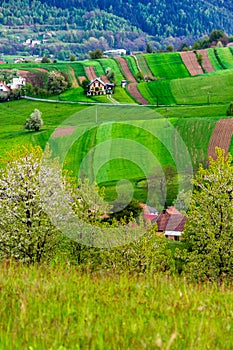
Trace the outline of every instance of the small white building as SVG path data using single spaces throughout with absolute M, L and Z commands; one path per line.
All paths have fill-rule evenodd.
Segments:
M 126 55 L 126 50 L 124 49 L 113 49 L 111 50 L 107 50 L 103 52 L 104 54 L 112 56 L 119 56 Z
M 13 78 L 12 82 L 8 85 L 12 91 L 13 90 L 18 89 L 24 86 L 25 86 L 26 82 L 26 79 L 22 77 L 18 77 L 20 78 Z

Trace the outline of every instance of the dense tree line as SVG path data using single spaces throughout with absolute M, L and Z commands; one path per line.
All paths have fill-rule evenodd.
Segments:
M 0 24 L 9 25 L 21 25 L 25 24 L 30 25 L 36 24 L 43 25 L 48 23 L 54 25 L 75 24 L 83 29 L 97 29 L 106 30 L 117 26 L 122 29 L 122 24 L 136 27 L 151 35 L 161 37 L 189 35 L 200 36 L 211 31 L 215 28 L 221 28 L 230 35 L 233 31 L 233 6 L 231 1 L 224 1 L 224 4 L 215 0 L 211 0 L 207 2 L 190 0 L 189 2 L 177 0 L 171 2 L 168 0 L 135 0 L 119 1 L 105 0 L 94 0 L 90 1 L 76 0 L 70 0 L 65 2 L 60 0 L 48 0 L 35 1 L 24 0 L 22 1 L 4 0 L 0 7 Z M 88 21 L 88 28 L 85 27 Z

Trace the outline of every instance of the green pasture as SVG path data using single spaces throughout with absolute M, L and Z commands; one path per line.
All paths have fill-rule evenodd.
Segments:
M 107 68 L 110 68 L 113 73 L 114 71 L 114 74 L 117 86 L 118 85 L 120 85 L 122 80 L 126 79 L 125 78 L 120 69 L 119 68 L 119 67 L 115 60 L 110 58 L 99 59 L 98 61 L 101 65 L 103 68 L 104 72 L 106 72 Z
M 70 116 L 85 108 L 82 106 L 41 102 L 37 102 L 26 100 L 20 100 L 18 101 L 13 101 L 9 103 L 1 103 L 0 106 L 0 156 L 4 155 L 5 151 L 8 151 L 17 145 L 22 145 L 30 143 L 37 144 L 43 148 L 53 131 Z M 44 123 L 44 125 L 39 132 L 32 132 L 25 130 L 22 128 L 26 120 L 34 110 L 36 108 L 42 112 L 42 116 Z M 81 122 L 85 122 L 84 116 Z
M 83 66 L 84 67 L 88 67 L 93 66 L 96 74 L 98 76 L 105 75 L 105 72 L 99 61 L 92 59 L 94 60 L 88 60 L 80 61 L 80 62 Z
M 137 56 L 136 54 L 136 58 L 137 58 L 140 69 L 142 71 L 143 75 L 149 77 L 153 77 L 153 75 L 151 70 L 147 63 L 143 54 L 138 54 Z
M 71 65 L 74 71 L 76 78 L 79 82 L 80 84 L 79 77 L 82 76 L 86 76 L 86 74 L 85 70 L 83 66 L 80 62 L 73 62 L 72 65 Z
M 232 69 L 233 67 L 233 56 L 231 52 L 230 48 L 217 48 L 215 49 L 223 67 L 226 69 Z
M 184 171 L 187 164 L 181 160 L 184 152 L 183 143 L 180 147 L 176 137 L 176 130 L 155 112 L 148 109 L 150 113 L 139 108 L 133 108 L 131 117 L 132 121 L 107 122 L 92 126 L 88 126 L 83 132 L 82 136 L 78 138 L 80 130 L 77 129 L 74 135 L 75 141 L 69 150 L 66 163 L 66 167 L 71 170 L 72 169 L 77 177 L 87 177 L 105 187 L 107 197 L 112 200 L 116 190 L 117 183 L 123 179 L 131 183 L 134 191 L 134 197 L 145 202 L 147 199 L 147 189 L 138 187 L 137 183 L 139 179 L 144 179 L 149 178 L 155 174 L 159 166 L 176 165 L 177 157 L 179 157 L 179 164 L 182 164 L 178 171 Z M 120 184 L 120 190 L 124 193 L 129 190 L 126 184 Z M 106 113 L 111 110 L 110 106 L 108 110 L 101 108 L 99 114 Z M 171 205 L 173 198 L 168 192 L 167 199 Z M 145 120 L 144 112 L 150 115 L 150 119 Z M 67 144 L 69 136 L 64 137 L 64 143 Z M 131 112 L 129 108 L 127 113 L 129 116 Z M 177 150 L 176 156 L 171 154 Z M 124 109 L 119 107 L 119 111 Z
M 154 76 L 158 79 L 170 79 L 168 80 L 179 78 L 185 78 L 190 76 L 190 75 L 186 67 L 183 63 L 179 53 L 154 53 L 152 54 L 145 54 L 144 56 L 148 65 Z
M 183 119 L 179 118 L 172 120 L 171 121 L 174 126 L 179 133 L 188 149 L 195 170 L 197 169 L 200 163 L 201 163 L 205 166 L 208 160 L 208 147 L 211 136 L 215 126 L 220 117 L 204 117 L 200 117 Z
M 202 104 L 221 103 L 228 102 L 232 101 L 233 83 L 233 71 L 229 70 L 225 70 L 217 72 L 208 74 L 209 75 L 202 75 L 195 77 L 183 79 L 176 79 L 171 81 L 171 91 L 174 97 L 177 104 Z
M 135 56 L 125 56 L 124 58 L 126 59 L 128 66 L 131 72 L 134 76 L 136 79 L 137 75 L 137 74 L 139 71 L 136 61 L 134 57 Z
M 209 59 L 215 71 L 222 70 L 223 68 L 223 67 L 218 60 L 216 56 L 213 48 L 208 48 L 210 49 L 207 49 Z
M 150 104 L 159 105 L 171 105 L 176 103 L 176 102 L 173 95 L 171 91 L 171 81 L 167 80 L 156 80 L 158 81 L 146 82 L 145 82 L 138 84 L 138 89 L 140 92 L 144 97 L 144 98 L 148 100 Z
M 14 350 L 31 349 L 41 350 L 102 349 L 110 350 L 121 349 L 153 349 L 196 350 L 211 349 L 220 350 L 233 348 L 232 313 L 233 294 L 231 285 L 199 284 L 189 282 L 185 279 L 156 273 L 150 274 L 123 273 L 119 274 L 102 271 L 94 273 L 84 272 L 80 269 L 67 263 L 59 266 L 51 264 L 33 266 L 14 264 L 8 267 L 2 265 L 0 271 L 0 297 L 2 301 L 0 309 L 0 350 Z

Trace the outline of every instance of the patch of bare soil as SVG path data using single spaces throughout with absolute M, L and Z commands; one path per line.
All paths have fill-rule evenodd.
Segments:
M 231 119 L 222 119 L 217 122 L 214 130 L 209 143 L 208 150 L 208 156 L 210 156 L 214 159 L 216 159 L 215 147 L 216 148 L 217 147 L 221 148 L 225 150 L 225 152 L 228 152 L 230 145 L 232 137 L 233 131 L 233 118 L 229 118 Z
M 190 51 L 186 51 L 188 52 L 180 52 L 181 57 L 183 62 L 191 75 L 192 76 L 198 75 L 199 74 L 203 74 L 202 68 L 201 67 L 197 61 L 197 58 L 194 52 Z
M 70 127 L 57 128 L 54 132 L 52 136 L 52 138 L 55 138 L 63 136 L 70 135 L 72 134 L 76 127 L 77 126 L 68 126 Z

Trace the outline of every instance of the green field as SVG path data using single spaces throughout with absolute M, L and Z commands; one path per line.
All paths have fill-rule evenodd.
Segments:
M 216 48 L 216 53 L 218 56 L 221 62 L 222 66 L 226 69 L 232 69 L 233 67 L 233 56 L 231 52 L 230 48 Z
M 104 349 L 108 350 L 123 349 L 153 349 L 196 350 L 210 349 L 219 350 L 233 348 L 232 315 L 232 307 L 233 297 L 231 285 L 218 287 L 214 284 L 192 284 L 181 278 L 168 276 L 156 273 L 147 275 L 132 273 L 117 274 L 113 272 L 86 273 L 77 267 L 68 264 L 60 266 L 47 265 L 35 266 L 30 267 L 13 264 L 9 267 L 1 266 L 0 271 L 0 297 L 2 301 L 0 309 L 0 350 L 7 350 L 43 350 Z
M 83 60 L 85 61 L 80 61 L 80 62 L 83 66 L 84 67 L 88 67 L 93 66 L 96 74 L 97 76 L 98 77 L 102 75 L 105 75 L 105 72 L 99 61 L 95 60 Z
M 132 74 L 136 77 L 137 77 L 137 74 L 139 71 L 136 61 L 134 57 L 135 56 L 128 56 L 124 57 L 126 60 L 129 68 Z
M 225 70 L 215 73 L 211 73 L 207 75 L 203 75 L 195 77 L 184 79 L 176 79 L 171 81 L 171 91 L 175 99 L 177 104 L 201 104 L 216 103 L 231 102 L 232 98 L 233 84 L 233 70 Z
M 215 71 L 221 70 L 224 69 L 222 65 L 218 60 L 216 56 L 213 48 L 209 48 L 208 50 L 207 48 L 208 54 L 208 56 L 211 63 Z
M 145 58 L 149 67 L 153 74 L 157 79 L 167 79 L 171 80 L 172 79 L 189 77 L 190 75 L 187 69 L 183 63 L 182 61 L 179 53 L 157 53 L 153 54 L 148 54 L 144 55 Z
M 148 100 L 150 104 L 159 105 L 172 105 L 176 102 L 174 97 L 171 91 L 171 81 L 167 80 L 156 80 L 158 81 L 146 82 L 138 84 L 138 89 L 143 96 Z
M 22 145 L 28 143 L 38 144 L 43 147 L 48 139 L 58 125 L 59 126 L 68 117 L 76 113 L 84 108 L 83 106 L 61 104 L 41 102 L 36 102 L 25 100 L 18 101 L 14 101 L 9 103 L 0 103 L 0 124 L 1 128 L 0 135 L 0 155 L 2 156 L 5 151 L 9 151 L 13 147 L 17 145 Z M 34 110 L 37 107 L 42 113 L 42 117 L 44 121 L 44 125 L 39 132 L 35 133 L 24 130 L 22 128 L 26 120 Z M 83 123 L 86 120 L 82 120 Z
M 1 125 L 0 142 L 0 155 L 16 145 L 22 145 L 28 143 L 38 144 L 43 147 L 57 127 L 76 126 L 72 136 L 63 136 L 52 142 L 55 147 L 55 153 L 60 149 L 59 142 L 64 142 L 65 147 L 69 145 L 65 166 L 79 176 L 88 176 L 106 188 L 106 196 L 111 199 L 117 196 L 117 183 L 123 179 L 131 183 L 135 198 L 146 202 L 147 188 L 138 186 L 138 180 L 150 177 L 158 165 L 164 166 L 182 164 L 179 170 L 184 171 L 185 161 L 182 157 L 182 147 L 176 145 L 178 133 L 188 150 L 194 170 L 198 167 L 199 162 L 206 164 L 208 145 L 214 126 L 218 119 L 225 117 L 227 108 L 232 99 L 233 83 L 233 70 L 227 69 L 195 77 L 189 77 L 178 53 L 163 53 L 159 54 L 144 55 L 146 61 L 141 59 L 141 64 L 147 62 L 154 74 L 156 69 L 166 72 L 166 78 L 138 84 L 138 88 L 142 95 L 152 104 L 160 108 L 152 107 L 135 106 L 135 102 L 128 93 L 126 89 L 116 86 L 112 101 L 106 96 L 97 96 L 89 98 L 85 95 L 81 87 L 74 87 L 66 91 L 59 96 L 54 96 L 54 103 L 38 102 L 23 100 L 0 104 L 0 121 Z M 113 59 L 104 59 L 100 60 L 87 60 L 82 62 L 49 64 L 44 65 L 49 71 L 55 68 L 64 72 L 72 79 L 85 75 L 85 67 L 94 66 L 97 74 L 104 74 L 108 67 L 114 71 L 116 79 L 120 81 L 123 77 L 118 62 Z M 41 111 L 44 125 L 39 132 L 29 132 L 22 129 L 23 124 L 36 107 Z M 85 105 L 71 104 L 61 104 L 60 101 L 75 102 L 107 102 L 112 105 L 85 108 Z M 167 193 L 167 199 L 171 204 L 175 194 Z M 131 57 L 127 60 L 136 66 L 135 59 Z M 119 102 L 123 104 L 131 104 L 132 106 L 120 106 Z M 225 49 L 220 51 L 232 53 Z M 32 64 L 29 69 L 35 69 Z M 177 76 L 184 77 L 177 80 Z M 176 151 L 176 156 L 171 152 Z
M 143 75 L 149 77 L 153 77 L 153 75 L 147 63 L 143 54 L 140 54 L 136 55 L 136 57 L 137 58 L 140 69 L 142 71 Z
M 103 68 L 103 69 L 105 73 L 107 69 L 110 68 L 113 73 L 114 71 L 114 74 L 117 86 L 118 85 L 120 85 L 122 80 L 126 79 L 125 78 L 120 70 L 118 65 L 114 59 L 112 59 L 104 58 L 97 61 L 100 63 Z

